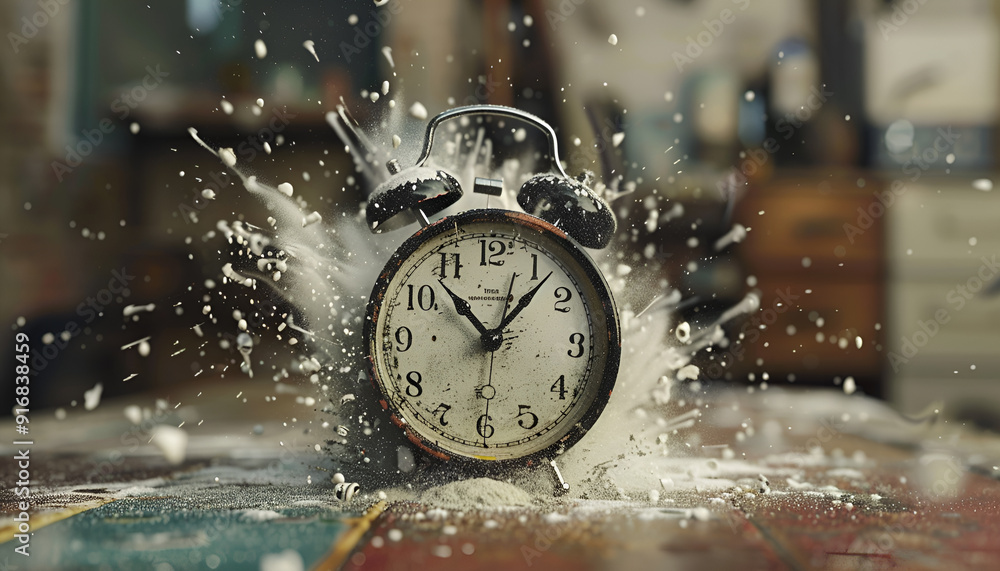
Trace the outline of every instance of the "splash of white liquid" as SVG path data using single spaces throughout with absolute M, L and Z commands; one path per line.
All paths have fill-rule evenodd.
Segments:
M 316 61 L 319 62 L 319 58 L 315 50 L 315 44 L 313 40 L 307 40 L 303 43 L 303 47 L 311 54 L 312 54 Z

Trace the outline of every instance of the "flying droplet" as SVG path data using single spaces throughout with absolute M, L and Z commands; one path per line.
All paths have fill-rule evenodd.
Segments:
M 313 40 L 306 40 L 303 44 L 303 46 L 309 53 L 313 55 L 317 62 L 319 62 L 319 59 L 315 49 Z
M 221 148 L 219 151 L 219 156 L 220 158 L 226 166 L 231 167 L 235 166 L 237 160 L 234 152 L 232 148 Z
M 423 104 L 419 102 L 415 102 L 410 108 L 409 113 L 415 118 L 422 120 L 426 120 L 428 116 L 428 112 L 426 108 Z

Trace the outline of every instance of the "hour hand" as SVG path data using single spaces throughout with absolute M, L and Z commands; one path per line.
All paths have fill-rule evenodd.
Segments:
M 496 329 L 496 331 L 501 331 L 524 309 L 529 305 L 536 293 L 553 273 L 551 272 L 543 278 L 540 283 L 528 292 L 521 296 L 515 308 L 505 317 L 500 325 Z
M 487 329 L 475 315 L 472 311 L 471 305 L 452 291 L 444 284 L 443 280 L 438 281 L 451 298 L 458 314 L 467 318 L 481 335 L 487 333 Z

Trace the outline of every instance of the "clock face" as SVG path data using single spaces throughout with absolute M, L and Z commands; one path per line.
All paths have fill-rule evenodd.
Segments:
M 369 302 L 364 336 L 373 380 L 382 397 L 382 404 L 418 445 L 440 457 L 503 461 L 554 452 L 577 441 L 593 424 L 604 407 L 616 380 L 620 352 L 617 312 L 605 281 L 587 254 L 553 226 L 530 215 L 499 210 L 470 211 L 441 220 L 418 231 L 393 255 L 377 282 Z

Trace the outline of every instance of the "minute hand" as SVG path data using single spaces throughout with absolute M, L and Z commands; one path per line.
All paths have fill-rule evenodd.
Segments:
M 513 321 L 516 316 L 529 305 L 536 293 L 553 273 L 551 271 L 538 285 L 520 297 L 519 301 L 511 313 L 506 316 L 498 327 L 493 331 L 502 331 L 509 323 Z

